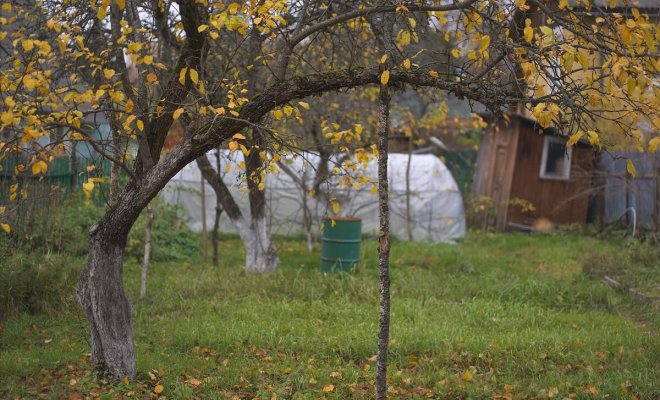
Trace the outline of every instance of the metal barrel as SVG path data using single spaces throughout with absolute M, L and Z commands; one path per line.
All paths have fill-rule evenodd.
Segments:
M 336 217 L 324 220 L 324 225 L 322 237 L 321 266 L 321 271 L 325 272 L 334 271 L 346 271 L 351 269 L 356 266 L 360 258 L 361 228 L 361 218 Z

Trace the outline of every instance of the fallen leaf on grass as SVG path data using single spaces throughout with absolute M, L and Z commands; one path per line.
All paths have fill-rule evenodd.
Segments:
M 475 368 L 474 367 L 470 367 L 470 368 L 462 373 L 461 372 L 460 378 L 464 381 L 472 381 L 475 370 Z
M 329 384 L 325 386 L 324 385 L 323 389 L 322 389 L 324 393 L 330 393 L 334 392 L 335 386 L 333 384 Z

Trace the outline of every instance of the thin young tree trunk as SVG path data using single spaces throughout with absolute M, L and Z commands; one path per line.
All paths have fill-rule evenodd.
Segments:
M 377 368 L 376 373 L 376 400 L 387 400 L 387 368 L 390 320 L 390 286 L 389 263 L 390 244 L 389 237 L 389 214 L 388 199 L 389 195 L 388 180 L 388 149 L 389 115 L 390 94 L 387 85 L 380 85 L 380 115 L 379 119 L 380 127 L 378 142 L 379 157 L 378 162 L 378 187 L 380 228 L 379 249 L 380 293 L 380 311 L 378 341 Z
M 656 182 L 655 205 L 655 227 L 656 233 L 660 233 L 660 157 L 656 157 L 656 161 L 655 178 Z
M 212 252 L 212 261 L 214 266 L 219 266 L 219 256 L 218 252 L 219 238 L 219 231 L 220 221 L 221 215 L 223 211 L 222 204 L 216 192 L 216 200 L 215 215 L 213 229 L 211 234 Z M 216 170 L 219 176 L 220 175 L 221 167 L 220 152 L 218 147 L 215 151 L 216 163 Z
M 208 233 L 206 217 L 206 205 L 205 180 L 202 175 L 201 182 L 200 198 L 201 200 L 201 211 L 202 233 L 202 238 L 203 258 L 205 262 L 208 258 Z
M 70 167 L 71 172 L 69 185 L 70 187 L 70 193 L 77 191 L 78 179 L 78 171 L 77 152 L 76 148 L 77 146 L 77 142 L 73 140 L 71 144 Z
M 215 217 L 214 222 L 213 229 L 211 233 L 212 255 L 212 261 L 214 266 L 219 266 L 219 254 L 218 250 L 219 242 L 219 231 L 220 221 L 221 215 L 223 211 L 222 206 L 218 199 L 215 209 Z
M 151 243 L 152 237 L 152 229 L 154 217 L 153 209 L 151 205 L 146 206 L 146 214 L 145 241 L 143 261 L 141 275 L 141 280 L 140 299 L 145 299 L 147 292 L 147 284 L 148 272 L 150 264 Z
M 413 139 L 412 134 L 408 139 L 408 154 L 406 172 L 405 182 L 406 186 L 406 221 L 408 240 L 411 241 L 413 240 L 412 230 L 411 209 L 411 196 L 410 189 L 411 167 L 412 156 L 413 146 Z

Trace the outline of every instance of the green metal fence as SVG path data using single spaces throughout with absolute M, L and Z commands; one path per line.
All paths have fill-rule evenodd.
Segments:
M 80 188 L 89 178 L 102 177 L 109 179 L 111 165 L 109 161 L 77 156 L 74 163 L 69 156 L 56 157 L 49 165 L 46 174 L 32 175 L 31 170 L 25 159 L 19 156 L 8 156 L 0 161 L 0 205 L 16 204 L 20 207 L 45 207 L 60 203 L 71 193 Z M 91 200 L 98 205 L 105 204 L 105 184 L 96 184 L 101 190 L 94 190 Z M 23 171 L 19 170 L 20 166 L 24 166 Z M 16 198 L 11 198 L 14 193 Z
M 471 195 L 471 189 L 477 156 L 477 152 L 470 150 L 461 150 L 457 151 L 451 151 L 443 152 L 439 154 L 443 159 L 444 163 L 452 174 L 465 200 L 469 199 Z

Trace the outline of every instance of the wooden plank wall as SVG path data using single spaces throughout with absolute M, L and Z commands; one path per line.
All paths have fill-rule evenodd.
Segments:
M 572 154 L 570 179 L 566 181 L 540 178 L 539 174 L 545 135 L 537 133 L 532 124 L 522 122 L 521 130 L 516 157 L 516 163 L 510 195 L 511 199 L 519 198 L 530 202 L 536 209 L 532 212 L 523 212 L 520 206 L 509 206 L 509 222 L 524 224 L 531 224 L 535 219 L 543 217 L 549 219 L 555 223 L 585 223 L 587 219 L 587 213 L 593 173 L 594 150 L 590 147 L 579 144 L 574 147 Z

